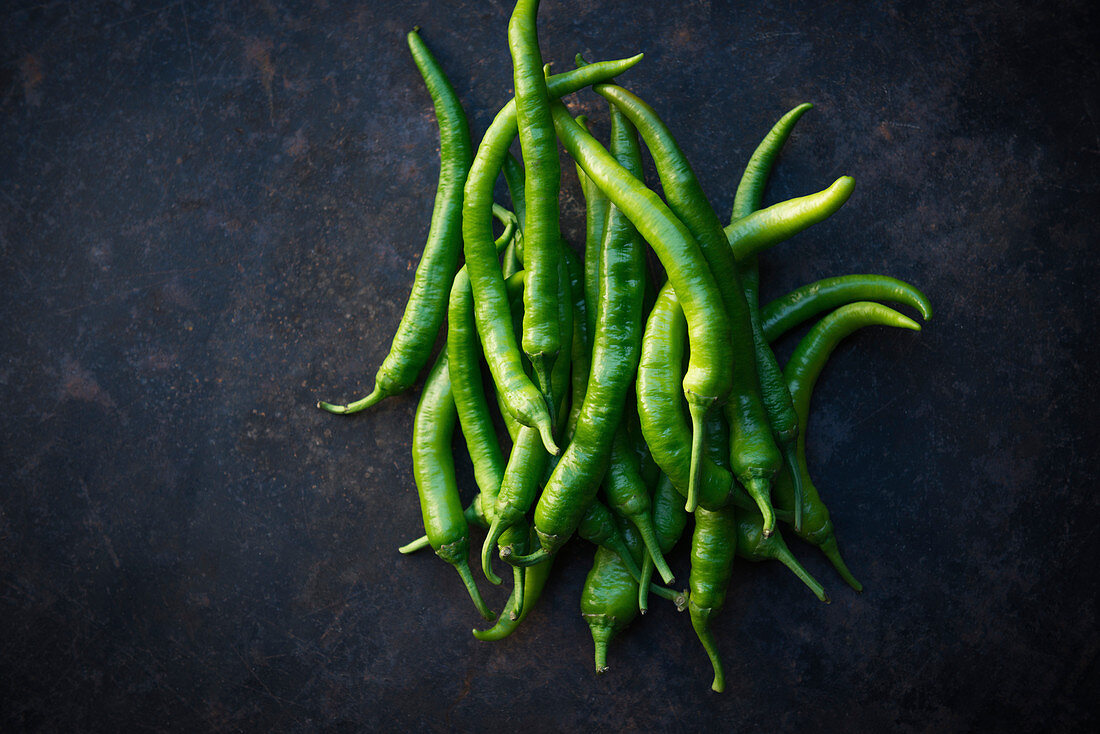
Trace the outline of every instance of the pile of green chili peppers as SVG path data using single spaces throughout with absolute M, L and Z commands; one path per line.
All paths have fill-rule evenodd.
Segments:
M 507 28 L 516 96 L 501 109 L 476 147 L 454 89 L 414 28 L 407 41 L 433 101 L 440 130 L 440 177 L 430 229 L 405 312 L 370 395 L 345 405 L 319 404 L 332 413 L 352 414 L 411 387 L 427 364 L 440 328 L 446 323 L 446 344 L 428 373 L 413 427 L 413 466 L 426 535 L 400 549 L 404 554 L 428 546 L 457 570 L 476 607 L 494 626 L 473 632 L 481 640 L 501 639 L 514 631 L 538 601 L 557 551 L 575 534 L 596 545 L 594 562 L 581 594 L 581 613 L 593 632 L 597 673 L 606 670 L 606 645 L 656 596 L 686 610 L 714 669 L 713 690 L 724 690 L 723 670 L 710 623 L 724 603 L 735 555 L 753 561 L 776 559 L 787 566 L 824 602 L 824 589 L 790 554 L 777 522 L 822 550 L 851 588 L 862 589 L 840 557 L 830 515 L 808 473 L 804 446 L 810 399 L 819 372 L 840 340 L 860 327 L 875 324 L 920 330 L 918 323 L 876 300 L 910 307 L 927 321 L 932 307 L 913 285 L 881 275 L 851 275 L 820 280 L 760 306 L 758 254 L 837 211 L 854 189 L 847 175 L 820 192 L 763 207 L 764 186 L 780 150 L 809 104 L 799 105 L 781 118 L 753 153 L 739 181 L 728 224 L 723 225 L 669 129 L 651 106 L 614 81 L 643 57 L 588 64 L 578 56 L 574 70 L 550 76 L 540 53 L 536 30 L 537 0 L 518 0 Z M 586 237 L 582 257 L 563 239 L 559 228 L 560 144 L 575 161 L 586 204 Z M 512 574 L 512 592 L 503 611 L 495 616 L 481 596 L 470 561 L 470 526 L 485 530 L 479 567 L 491 584 L 503 583 L 493 567 L 493 551 Z M 603 146 L 559 99 L 588 86 L 610 103 L 610 143 Z M 460 426 L 479 491 L 463 508 L 455 476 L 451 438 Z M 693 520 L 688 589 L 677 592 L 666 557 Z M 789 330 L 822 314 L 781 369 L 770 345 Z M 644 183 L 642 145 L 652 157 L 664 198 Z M 511 196 L 511 210 L 493 201 L 493 186 L 502 173 Z M 667 276 L 662 285 L 647 265 L 648 246 Z M 495 395 L 486 394 L 481 358 L 489 366 Z M 518 136 L 522 163 L 509 152 Z M 496 414 L 509 436 L 498 435 Z

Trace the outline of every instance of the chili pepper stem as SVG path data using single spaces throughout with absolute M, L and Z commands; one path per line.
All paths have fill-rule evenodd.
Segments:
M 792 478 L 792 482 L 794 502 L 793 527 L 796 532 L 801 532 L 802 524 L 804 495 L 802 473 L 798 463 L 796 446 L 792 443 L 784 443 L 781 449 L 786 466 Z
M 689 412 L 692 424 L 692 444 L 691 449 L 688 490 L 685 507 L 686 512 L 694 512 L 698 505 L 698 492 L 699 474 L 703 452 L 705 433 L 705 418 L 709 405 L 689 400 Z
M 491 566 L 492 552 L 502 534 L 507 530 L 507 526 L 504 526 L 499 515 L 493 519 L 482 547 L 481 559 L 483 572 L 487 580 L 494 585 L 499 585 L 503 582 L 493 571 Z
M 509 614 L 510 619 L 514 620 L 518 619 L 519 614 L 523 607 L 524 601 L 524 569 L 520 567 L 513 567 L 514 588 L 512 598 L 516 601 Z
M 643 560 L 643 564 L 641 574 L 639 586 L 638 604 L 640 613 L 644 615 L 648 612 L 648 602 L 649 588 L 651 581 L 654 568 L 653 559 L 647 555 Z
M 683 611 L 686 607 L 686 592 L 678 592 L 651 582 L 648 584 L 649 592 L 659 597 L 672 602 L 676 606 L 678 611 Z
M 770 537 L 774 530 L 775 524 L 775 515 L 770 499 L 770 480 L 765 477 L 749 477 L 744 486 L 747 493 L 752 497 L 760 511 L 763 518 L 762 534 L 766 537 Z
M 821 601 L 825 603 L 831 603 L 830 599 L 819 582 L 805 569 L 788 549 L 781 547 L 775 551 L 774 557 L 790 569 L 817 597 Z
M 400 554 L 410 554 L 431 546 L 426 534 L 398 548 Z
M 500 557 L 508 563 L 514 566 L 521 567 L 527 567 L 535 565 L 551 557 L 551 553 L 544 548 L 540 548 L 530 554 L 522 555 L 516 555 L 510 547 L 501 548 Z
M 551 382 L 551 368 L 554 360 L 548 355 L 544 353 L 530 355 L 529 360 L 533 368 L 538 386 L 546 401 L 549 413 L 550 425 L 556 424 L 556 409 Z
M 376 384 L 371 393 L 357 401 L 343 405 L 338 405 L 323 401 L 317 402 L 317 407 L 331 413 L 338 414 L 353 414 L 373 406 L 385 398 L 389 396 L 389 392 L 384 389 L 381 385 Z
M 648 513 L 644 513 L 639 517 L 632 517 L 635 526 L 638 530 L 647 552 L 645 560 L 651 560 L 660 574 L 664 584 L 672 584 L 676 580 L 661 551 L 659 543 L 654 530 L 652 520 Z
M 844 581 L 849 584 L 852 588 L 858 592 L 862 592 L 863 588 L 862 584 L 852 575 L 839 553 L 837 542 L 834 535 L 830 535 L 826 540 L 819 545 L 820 549 L 830 561 Z
M 467 562 L 463 559 L 458 562 L 453 564 L 467 589 L 470 596 L 478 610 L 485 619 L 491 621 L 496 619 L 495 613 L 489 609 L 481 595 L 474 580 L 472 573 Z
M 557 456 L 562 452 L 555 442 L 552 435 L 552 420 L 548 412 L 545 420 L 539 420 L 536 427 L 541 437 L 543 444 L 547 451 L 553 456 Z

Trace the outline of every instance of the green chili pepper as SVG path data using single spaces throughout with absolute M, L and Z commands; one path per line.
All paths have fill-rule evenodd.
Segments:
M 560 185 L 560 164 L 549 106 L 550 102 L 537 35 L 538 0 L 518 0 L 509 21 L 508 40 L 512 60 L 518 129 L 525 170 L 526 211 L 524 225 L 524 267 L 528 274 L 524 293 L 523 346 L 551 412 L 556 404 L 551 392 L 550 372 L 561 346 L 558 323 L 558 261 L 560 257 L 560 238 L 558 220 L 558 196 Z
M 317 406 L 332 413 L 349 414 L 371 407 L 386 397 L 408 390 L 428 360 L 445 312 L 449 288 L 461 246 L 461 215 L 464 183 L 471 165 L 472 147 L 467 119 L 454 89 L 415 29 L 406 36 L 412 56 L 423 77 L 433 102 L 440 131 L 440 171 L 434 208 L 427 238 L 415 276 L 410 296 L 387 356 L 377 371 L 374 389 L 365 397 L 344 406 L 321 401 Z
M 859 592 L 863 586 L 853 577 L 840 556 L 830 515 L 808 474 L 806 466 L 805 439 L 810 400 L 814 385 L 829 356 L 842 339 L 864 326 L 878 324 L 920 331 L 920 325 L 894 310 L 876 303 L 858 302 L 841 307 L 819 321 L 801 341 L 785 367 L 784 372 L 800 422 L 804 428 L 799 438 L 797 456 L 799 469 L 803 476 L 805 513 L 802 529 L 798 535 L 821 549 L 847 583 Z M 792 503 L 791 478 L 784 471 L 776 487 L 777 504 L 789 508 Z
M 822 602 L 829 603 L 829 599 L 820 583 L 802 566 L 790 551 L 778 530 L 769 536 L 763 535 L 763 517 L 755 509 L 746 511 L 739 511 L 737 518 L 737 556 L 753 562 L 769 560 L 778 560 L 794 573 Z
M 459 499 L 451 447 L 456 417 L 445 351 L 439 357 L 428 377 L 414 420 L 412 447 L 413 469 L 426 533 L 432 547 L 441 558 L 455 566 L 479 612 L 488 620 L 494 616 L 481 597 L 468 566 L 469 539 L 468 528 Z
M 905 304 L 918 311 L 926 322 L 932 318 L 932 305 L 921 291 L 907 282 L 880 275 L 864 275 L 859 274 L 823 279 L 806 285 L 768 303 L 761 311 L 761 327 L 766 338 L 772 342 L 794 327 L 819 314 L 856 301 L 882 301 Z
M 854 179 L 848 176 L 842 176 L 826 189 L 806 196 L 793 198 L 754 212 L 728 225 L 724 230 L 731 249 L 736 259 L 741 261 L 786 240 L 810 226 L 829 217 L 845 203 L 854 189 Z
M 621 531 L 624 543 L 623 551 L 618 553 L 605 546 L 597 547 L 594 562 L 583 587 L 580 605 L 582 616 L 590 628 L 595 648 L 595 665 L 597 674 L 603 674 L 608 668 L 606 661 L 607 646 L 611 639 L 625 628 L 638 614 L 638 589 L 637 560 L 642 554 L 642 543 L 625 524 Z M 682 595 L 654 585 L 651 590 L 676 603 L 678 609 L 683 609 L 686 601 Z
M 689 585 L 688 609 L 692 625 L 712 664 L 714 675 L 712 689 L 717 692 L 724 691 L 724 670 L 711 628 L 711 621 L 723 606 L 730 578 L 737 545 L 737 526 L 735 513 L 731 507 L 711 512 L 701 507 L 695 511 L 695 528 L 692 539 Z
M 475 480 L 479 488 L 479 507 L 489 514 L 486 518 L 491 522 L 492 512 L 503 476 L 505 463 L 496 434 L 482 382 L 480 363 L 480 348 L 474 320 L 473 298 L 468 277 L 463 266 L 455 277 L 451 289 L 448 310 L 448 326 L 446 347 L 452 391 L 460 425 L 472 463 Z M 496 242 L 498 252 L 504 243 L 510 241 L 516 227 L 516 218 L 495 205 L 506 228 Z
M 546 402 L 524 371 L 514 333 L 510 325 L 508 300 L 503 284 L 503 277 L 491 244 L 491 207 L 493 183 L 507 156 L 508 148 L 518 132 L 515 99 L 500 111 L 484 135 L 467 177 L 462 212 L 462 233 L 466 263 L 475 299 L 475 314 L 484 352 L 498 390 L 510 414 L 526 426 L 538 429 L 545 446 L 550 453 L 559 453 L 553 438 L 551 420 Z M 641 59 L 640 55 L 631 59 L 592 65 L 547 79 L 548 94 L 553 98 L 575 91 L 593 82 L 612 77 L 631 67 Z
M 761 331 L 759 309 L 759 279 L 758 256 L 754 253 L 739 263 L 746 300 L 748 304 L 753 336 L 754 350 L 762 394 L 774 437 L 788 468 L 794 470 L 796 459 L 796 443 L 799 427 L 790 395 L 775 356 Z M 749 215 L 760 208 L 763 198 L 764 187 L 775 160 L 797 121 L 811 105 L 803 104 L 790 111 L 775 125 L 751 156 L 739 183 L 731 214 L 731 223 Z M 803 505 L 801 481 L 797 472 L 793 472 L 794 480 L 794 528 L 801 529 Z
M 490 521 L 490 526 L 482 547 L 482 569 L 487 579 L 494 584 L 502 583 L 491 569 L 491 550 L 496 546 L 503 551 L 524 538 L 523 533 L 527 532 L 526 514 L 534 500 L 549 459 L 538 432 L 534 429 L 524 426 L 518 429 Z M 511 293 L 511 300 L 516 310 L 510 319 L 511 324 L 521 313 L 522 293 L 526 286 L 526 271 L 521 271 L 508 279 L 507 288 Z M 569 370 L 568 360 L 558 360 L 553 372 L 556 394 L 567 397 L 569 392 L 565 388 Z M 571 299 L 568 295 L 568 278 L 561 263 L 560 267 L 565 293 L 565 299 L 558 299 L 563 313 L 569 309 L 569 318 L 558 318 L 559 326 L 572 332 Z

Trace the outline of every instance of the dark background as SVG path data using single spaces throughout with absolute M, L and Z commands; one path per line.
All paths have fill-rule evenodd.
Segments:
M 0 15 L 0 392 L 0 729 L 58 731 L 566 730 L 917 731 L 1095 729 L 1098 679 L 1095 391 L 1100 133 L 1097 12 L 1084 3 L 545 2 L 539 17 L 544 58 L 565 70 L 577 50 L 596 60 L 645 52 L 647 59 L 621 79 L 666 116 L 720 214 L 728 212 L 742 165 L 780 114 L 803 100 L 815 103 L 788 144 L 766 194 L 768 203 L 820 189 L 843 173 L 857 178 L 856 193 L 840 213 L 768 255 L 763 266 L 765 298 L 821 276 L 885 272 L 923 287 L 937 312 L 921 334 L 870 328 L 841 346 L 818 386 L 809 434 L 810 465 L 835 518 L 842 547 L 865 592 L 849 591 L 812 547 L 790 544 L 834 598 L 823 606 L 781 567 L 738 563 L 718 633 L 730 686 L 719 696 L 687 618 L 660 604 L 611 646 L 609 674 L 594 676 L 590 637 L 576 606 L 592 550 L 579 541 L 563 552 L 540 609 L 506 642 L 478 643 L 468 631 L 481 623 L 452 570 L 429 554 L 401 558 L 395 548 L 421 531 L 408 451 L 415 391 L 352 419 L 315 410 L 317 398 L 351 398 L 367 391 L 404 305 L 433 204 L 439 139 L 429 99 L 404 43 L 414 23 L 455 82 L 478 136 L 510 93 L 506 2 L 7 3 Z M 570 165 L 565 167 L 564 232 L 575 245 L 583 238 L 583 206 Z M 607 134 L 603 102 L 587 91 L 570 101 Z M 459 458 L 463 491 L 473 490 L 467 459 Z M 498 610 L 507 592 L 481 585 Z M 681 550 L 673 565 L 685 579 L 688 559 Z

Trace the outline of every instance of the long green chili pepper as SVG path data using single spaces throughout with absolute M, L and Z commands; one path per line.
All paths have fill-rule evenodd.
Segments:
M 763 519 L 757 510 L 738 511 L 737 522 L 737 556 L 753 562 L 769 560 L 778 560 L 794 573 L 822 602 L 829 603 L 829 599 L 822 586 L 798 561 L 790 551 L 778 530 L 769 536 L 763 535 Z
M 877 303 L 858 302 L 841 307 L 818 322 L 800 342 L 784 369 L 784 375 L 789 387 L 800 422 L 804 428 L 798 442 L 798 466 L 803 475 L 804 493 L 804 521 L 799 536 L 821 549 L 847 583 L 859 592 L 863 586 L 853 577 L 840 555 L 829 513 L 806 469 L 805 436 L 812 390 L 821 371 L 832 352 L 842 339 L 864 326 L 877 324 L 920 331 L 920 325 L 894 310 Z M 791 506 L 791 478 L 784 472 L 776 486 L 777 503 L 786 507 Z
M 482 599 L 468 565 L 469 543 L 468 525 L 464 517 L 456 482 L 451 446 L 456 419 L 456 410 L 452 397 L 446 352 L 440 354 L 428 378 L 414 418 L 412 447 L 413 469 L 426 533 L 432 547 L 440 558 L 454 565 L 480 613 L 487 619 L 493 619 L 493 614 Z
M 501 272 L 492 245 L 491 207 L 493 185 L 507 155 L 508 148 L 518 132 L 515 100 L 511 100 L 498 114 L 483 137 L 466 181 L 462 213 L 462 233 L 466 263 L 475 298 L 475 314 L 484 352 L 499 394 L 503 397 L 509 413 L 526 426 L 537 428 L 548 452 L 559 453 L 552 435 L 551 420 L 547 404 L 524 370 L 509 316 L 510 310 Z M 641 59 L 640 55 L 632 59 L 591 65 L 549 78 L 546 82 L 549 95 L 553 98 L 573 92 L 594 82 L 620 74 Z
M 753 343 L 750 315 L 735 260 L 717 215 L 707 199 L 689 163 L 667 127 L 653 109 L 639 98 L 621 87 L 610 84 L 597 84 L 593 89 L 624 112 L 638 130 L 651 153 L 670 208 L 684 223 L 698 242 L 706 261 L 718 284 L 729 320 L 733 345 L 739 350 Z M 766 532 L 770 532 L 775 520 L 769 496 L 771 481 L 781 465 L 781 456 L 774 442 L 761 396 L 755 361 L 742 358 L 731 360 L 732 390 L 725 408 L 731 427 L 731 460 L 734 473 L 764 513 Z M 705 407 L 689 405 L 693 428 L 693 438 L 699 448 L 693 448 L 693 470 L 697 470 L 702 448 L 701 435 Z M 693 511 L 698 504 L 698 480 L 690 481 L 686 510 Z
M 886 276 L 867 274 L 856 274 L 819 280 L 801 287 L 768 303 L 761 311 L 761 324 L 763 332 L 769 342 L 775 341 L 787 331 L 819 314 L 856 301 L 882 301 L 907 305 L 919 312 L 925 321 L 930 320 L 933 314 L 931 304 L 921 291 L 907 282 Z
M 793 198 L 756 211 L 726 226 L 724 230 L 731 249 L 736 259 L 741 261 L 786 240 L 810 226 L 827 218 L 837 211 L 849 198 L 854 188 L 854 179 L 848 176 L 842 176 L 826 189 L 806 196 Z
M 730 578 L 737 545 L 736 515 L 732 507 L 711 512 L 701 507 L 695 511 L 695 529 L 692 537 L 688 608 L 692 625 L 712 664 L 714 676 L 711 688 L 718 693 L 724 691 L 724 671 L 710 623 L 723 606 Z
M 759 279 L 758 256 L 754 253 L 739 263 L 746 300 L 748 304 L 752 328 L 754 349 L 762 394 L 775 440 L 794 479 L 794 527 L 800 530 L 803 510 L 802 487 L 796 468 L 796 443 L 799 427 L 790 395 L 775 356 L 762 332 L 759 311 Z M 775 160 L 798 120 L 812 105 L 802 103 L 780 119 L 752 154 L 740 180 L 731 213 L 731 223 L 748 215 L 762 206 L 764 188 Z
M 504 473 L 505 463 L 500 447 L 484 390 L 480 365 L 480 347 L 474 319 L 473 297 L 465 266 L 454 277 L 448 305 L 448 324 L 446 348 L 453 396 L 461 429 L 472 463 L 475 480 L 480 490 L 479 497 L 481 508 L 489 513 L 487 518 L 491 523 L 492 511 Z M 505 222 L 505 230 L 495 243 L 498 251 L 505 242 L 510 241 L 516 227 L 516 218 L 497 206 L 499 218 Z
M 345 414 L 358 412 L 410 387 L 429 358 L 445 312 L 449 290 L 462 244 L 461 223 L 463 188 L 472 161 L 472 144 L 465 114 L 453 87 L 415 30 L 406 36 L 414 60 L 424 79 L 433 102 L 440 132 L 440 170 L 435 203 L 426 241 L 414 279 L 411 294 L 387 355 L 377 372 L 373 390 L 365 397 L 344 406 L 321 401 L 317 406 L 332 413 Z
M 556 402 L 551 392 L 550 371 L 561 347 L 558 313 L 558 262 L 560 258 L 560 239 L 558 219 L 558 196 L 560 185 L 560 166 L 555 136 L 549 107 L 550 101 L 537 34 L 538 0 L 518 0 L 509 21 L 508 40 L 513 66 L 517 121 L 525 172 L 526 214 L 524 224 L 524 267 L 528 274 L 525 289 L 522 346 L 533 368 L 540 388 L 552 413 Z
M 709 405 L 724 398 L 730 387 L 728 367 L 731 356 L 728 322 L 717 285 L 695 240 L 687 228 L 658 196 L 619 165 L 606 149 L 574 122 L 563 105 L 554 102 L 551 106 L 559 139 L 567 151 L 612 203 L 624 212 L 657 255 L 679 297 L 688 325 L 688 338 L 691 348 L 688 370 L 683 382 L 685 395 L 690 404 Z M 596 64 L 591 64 L 576 71 L 586 71 Z

